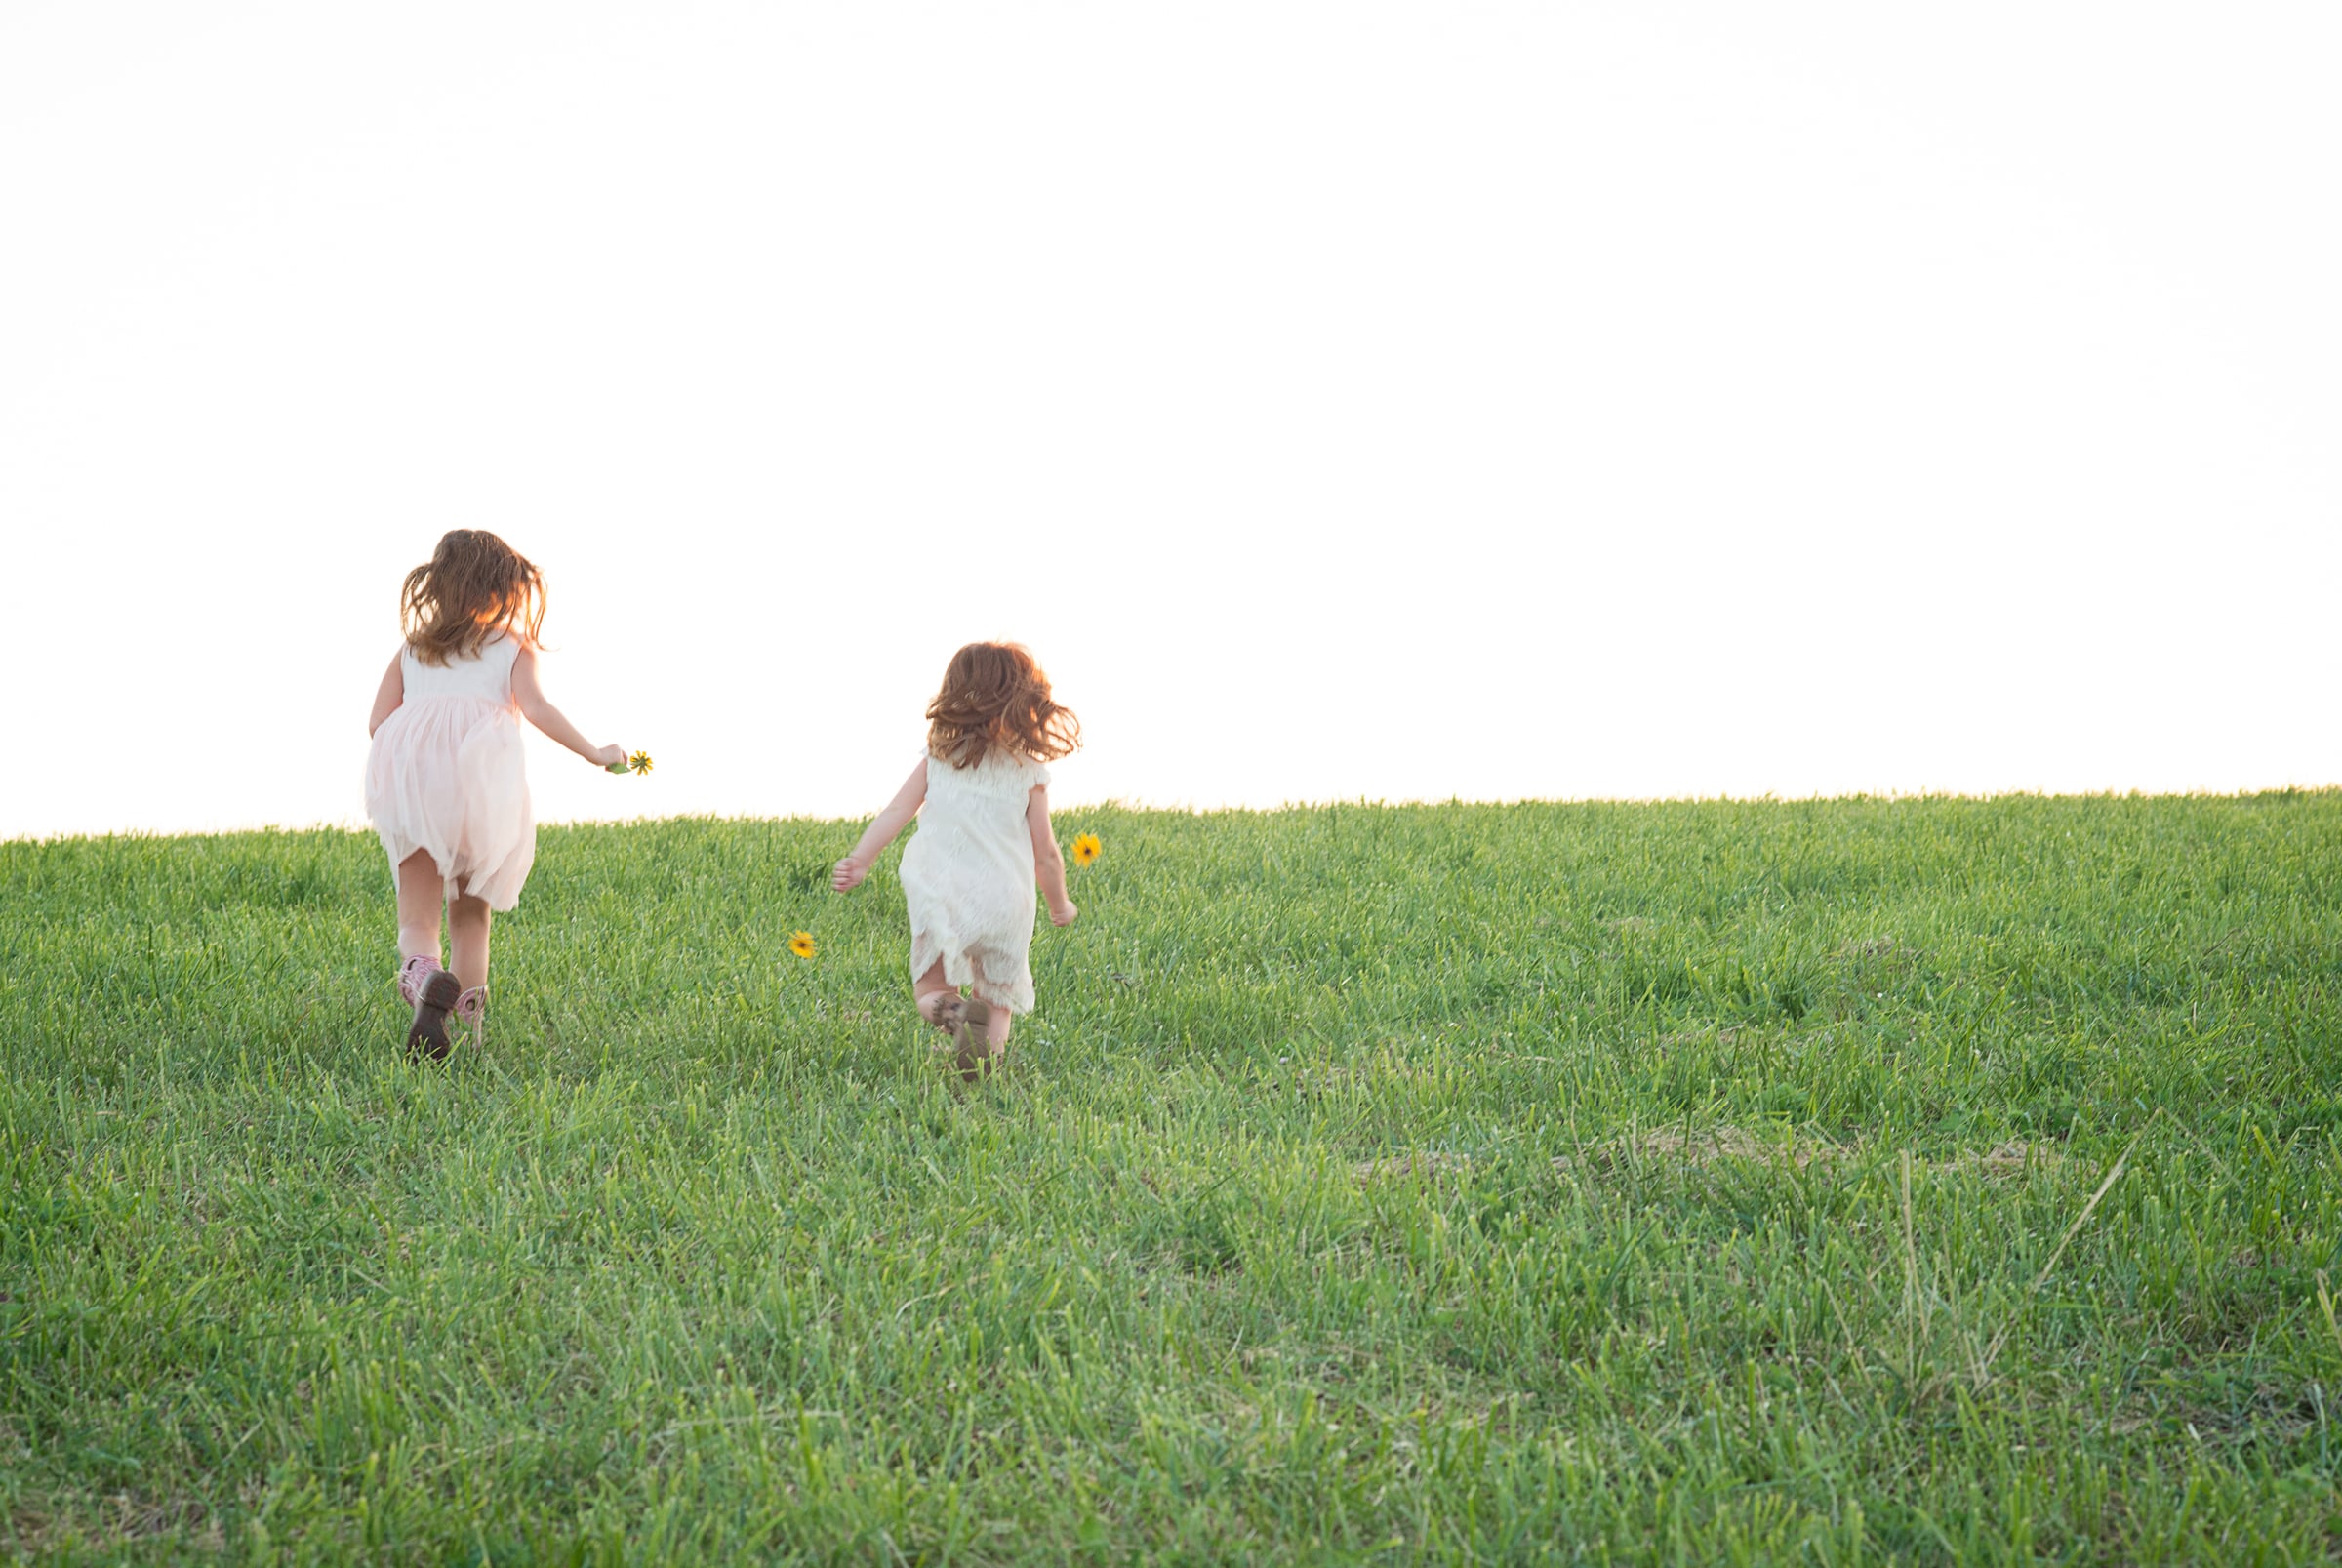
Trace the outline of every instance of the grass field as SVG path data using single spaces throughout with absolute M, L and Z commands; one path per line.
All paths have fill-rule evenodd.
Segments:
M 489 1047 L 435 1069 L 401 1060 L 386 876 L 372 839 L 335 832 L 0 844 L 0 1546 L 31 1558 L 451 1562 L 1341 1560 L 2309 1562 L 2342 1551 L 2342 1340 L 2327 1280 L 2342 1290 L 2342 794 L 2261 797 L 1316 809 L 1269 814 L 1061 813 L 1107 849 L 1074 882 L 1080 924 L 1035 935 L 1040 998 L 1008 1079 L 956 1098 L 909 1010 L 894 856 L 851 898 L 823 891 L 857 824 L 680 822 L 545 831 L 522 910 L 500 925 Z

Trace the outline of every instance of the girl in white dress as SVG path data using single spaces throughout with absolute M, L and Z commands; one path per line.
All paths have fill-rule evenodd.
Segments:
M 1030 962 L 1036 879 L 1055 926 L 1070 925 L 1079 911 L 1067 895 L 1064 861 L 1051 829 L 1046 762 L 1069 754 L 1080 744 L 1078 720 L 1053 699 L 1048 679 L 1028 651 L 1014 644 L 980 643 L 961 648 L 951 659 L 941 690 L 928 706 L 928 747 L 903 786 L 833 871 L 833 888 L 843 893 L 862 883 L 882 852 L 916 815 L 921 825 L 902 857 L 900 872 L 911 927 L 910 973 L 921 1017 L 952 1037 L 960 1075 L 971 1081 L 1003 1065 L 1014 1014 L 1031 1011 L 1034 1001 Z
M 545 584 L 539 570 L 490 532 L 459 529 L 442 537 L 429 563 L 408 574 L 401 593 L 402 647 L 384 674 L 370 716 L 371 746 L 365 777 L 366 807 L 392 867 L 397 899 L 400 995 L 413 1009 L 407 1049 L 440 1059 L 449 1053 L 449 1013 L 465 1022 L 476 1045 L 485 1025 L 491 912 L 513 909 L 534 859 L 535 831 L 518 720 L 523 716 L 553 739 L 597 766 L 623 765 L 627 754 L 618 745 L 595 747 L 541 693 L 537 665 L 538 633 L 545 608 Z M 441 966 L 442 902 L 452 937 L 454 973 Z

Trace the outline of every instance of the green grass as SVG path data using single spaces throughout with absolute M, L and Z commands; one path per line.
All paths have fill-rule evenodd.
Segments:
M 1041 1011 L 1021 1025 L 1013 1076 L 960 1100 L 935 1074 L 909 1003 L 894 858 L 852 898 L 822 891 L 855 824 L 695 822 L 547 830 L 522 909 L 500 925 L 490 1048 L 435 1069 L 401 1061 L 386 875 L 371 838 L 336 832 L 0 844 L 0 1548 L 30 1557 L 447 1562 L 1347 1560 L 2311 1562 L 2342 1550 L 2342 1338 L 2324 1280 L 2340 1280 L 2342 794 L 2236 799 L 2004 799 L 1064 814 L 1108 848 L 1075 881 L 1081 923 L 1035 936 Z M 782 950 L 800 925 L 823 944 L 812 963 Z

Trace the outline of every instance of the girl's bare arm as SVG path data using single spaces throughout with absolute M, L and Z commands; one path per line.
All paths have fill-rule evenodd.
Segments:
M 837 862 L 833 871 L 833 890 L 843 893 L 859 885 L 867 876 L 880 854 L 902 831 L 923 805 L 927 775 L 926 763 L 923 758 L 892 800 L 871 823 L 848 856 Z
M 1053 924 L 1062 927 L 1072 923 L 1079 911 L 1068 895 L 1063 856 L 1055 837 L 1049 810 L 1046 784 L 1037 784 L 1030 790 L 1026 818 L 1034 854 L 1036 879 L 1045 899 Z
M 536 649 L 524 641 L 515 658 L 510 684 L 516 704 L 525 717 L 545 735 L 586 760 L 606 768 L 626 761 L 626 749 L 616 744 L 594 747 L 563 713 L 545 698 L 539 683 Z
M 392 659 L 378 691 L 370 716 L 368 733 L 370 738 L 403 703 L 403 654 Z

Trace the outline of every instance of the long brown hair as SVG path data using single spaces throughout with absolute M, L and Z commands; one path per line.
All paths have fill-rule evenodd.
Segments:
M 957 650 L 948 666 L 942 688 L 927 706 L 929 753 L 961 768 L 975 766 L 991 750 L 1003 750 L 1042 761 L 1064 757 L 1080 745 L 1080 725 L 1072 711 L 1054 702 L 1048 678 L 1027 648 L 1012 643 L 974 643 Z
M 509 632 L 533 644 L 538 640 L 545 604 L 545 587 L 541 572 L 492 532 L 457 529 L 442 536 L 429 562 L 408 573 L 401 591 L 400 620 L 407 646 L 423 663 L 444 666 L 452 658 L 468 657 L 500 632 Z

